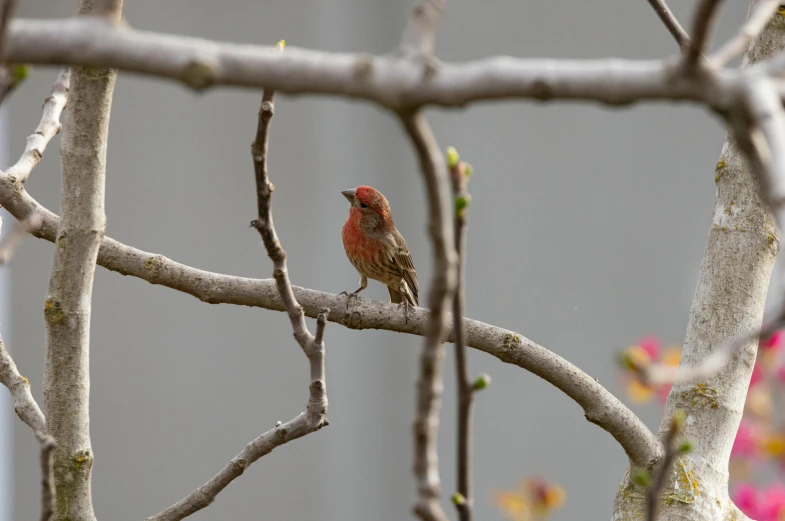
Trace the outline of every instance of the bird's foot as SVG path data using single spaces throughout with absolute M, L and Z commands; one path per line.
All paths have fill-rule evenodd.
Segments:
M 358 299 L 359 297 L 358 295 L 359 291 L 350 292 L 344 291 L 342 291 L 339 295 L 343 296 L 347 296 L 347 304 L 346 302 L 347 311 L 350 307 L 350 303 L 352 299 Z
M 405 297 L 404 297 L 398 307 L 403 307 L 405 320 L 405 323 L 408 324 L 409 310 L 412 306 Z

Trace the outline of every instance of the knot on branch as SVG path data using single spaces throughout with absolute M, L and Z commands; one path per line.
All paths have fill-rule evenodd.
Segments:
M 215 83 L 215 75 L 211 66 L 204 62 L 197 60 L 191 60 L 184 68 L 179 77 L 180 81 L 197 92 L 199 92 L 211 86 Z

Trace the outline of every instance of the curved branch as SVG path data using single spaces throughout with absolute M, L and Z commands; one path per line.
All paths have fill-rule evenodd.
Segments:
M 14 400 L 14 409 L 19 418 L 35 432 L 46 432 L 46 425 L 45 418 L 40 408 L 32 395 L 28 379 L 20 374 L 12 358 L 6 349 L 1 336 L 0 339 L 0 382 L 8 388 Z
M 583 408 L 587 419 L 610 433 L 622 446 L 633 464 L 643 466 L 663 453 L 661 444 L 639 418 L 593 378 L 563 358 L 515 332 L 474 320 L 465 319 L 467 345 L 534 373 L 559 388 Z M 112 271 L 138 278 L 192 295 L 202 301 L 214 304 L 224 303 L 285 311 L 273 279 L 253 279 L 213 273 L 181 264 L 160 255 L 141 251 L 105 236 L 98 254 L 98 264 Z M 331 308 L 328 320 L 352 329 L 380 329 L 422 336 L 426 331 L 425 327 L 429 312 L 420 308 L 411 309 L 406 321 L 396 305 L 365 299 L 351 299 L 354 305 L 347 309 L 347 299 L 338 295 L 310 289 L 293 287 L 294 294 L 308 317 L 316 317 L 322 307 Z M 6 176 L 0 174 L 0 201 L 12 215 L 19 219 L 36 210 L 44 222 L 35 236 L 53 242 L 60 218 L 40 205 L 24 190 L 17 192 Z M 454 338 L 451 329 L 444 341 L 452 342 Z
M 396 110 L 408 110 L 425 104 L 459 108 L 474 101 L 518 98 L 541 100 L 590 100 L 611 105 L 624 105 L 641 100 L 704 101 L 719 97 L 697 77 L 674 79 L 672 70 L 663 61 L 521 59 L 498 57 L 460 64 L 408 59 L 392 55 L 345 54 L 290 48 L 284 54 L 270 53 L 270 47 L 222 43 L 195 38 L 166 35 L 115 26 L 102 20 L 65 19 L 61 20 L 13 20 L 10 27 L 9 60 L 21 63 L 106 67 L 179 81 L 198 90 L 217 85 L 272 88 L 285 93 L 334 95 L 371 101 Z M 718 81 L 731 82 L 739 78 L 740 73 L 727 70 L 719 75 Z

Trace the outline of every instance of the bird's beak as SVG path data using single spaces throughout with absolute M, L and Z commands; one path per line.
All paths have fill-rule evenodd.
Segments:
M 354 203 L 355 199 L 356 190 L 352 189 L 348 189 L 350 190 L 345 190 L 341 192 L 344 197 L 352 204 Z

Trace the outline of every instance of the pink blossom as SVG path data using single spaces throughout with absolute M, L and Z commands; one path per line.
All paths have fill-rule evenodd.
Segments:
M 660 347 L 660 341 L 655 337 L 645 337 L 640 341 L 639 345 L 642 350 L 646 352 L 651 360 L 655 360 L 659 357 Z
M 777 330 L 770 336 L 765 339 L 762 344 L 765 349 L 769 349 L 778 350 L 785 345 L 785 330 Z
M 733 496 L 733 501 L 738 508 L 747 516 L 753 519 L 758 519 L 759 521 L 763 521 L 759 515 L 759 509 L 761 501 L 760 493 L 754 488 L 747 484 L 741 484 L 736 490 Z
M 763 378 L 763 373 L 759 365 L 756 364 L 753 369 L 751 377 L 749 386 L 750 388 L 760 382 Z
M 753 425 L 748 420 L 742 419 L 741 423 L 738 429 L 737 434 L 732 447 L 731 455 L 737 457 L 755 458 L 756 454 L 757 441 L 755 438 L 755 430 Z
M 673 385 L 668 384 L 662 385 L 657 387 L 655 391 L 656 396 L 659 402 L 663 405 L 666 403 L 669 394 L 672 386 Z
M 779 382 L 785 383 L 785 365 L 782 365 L 777 368 L 776 373 L 777 378 L 781 381 Z
M 758 521 L 777 521 L 781 519 L 781 514 L 785 512 L 785 487 L 781 484 L 777 483 L 771 485 L 768 490 L 762 493 L 758 506 L 757 517 Z

